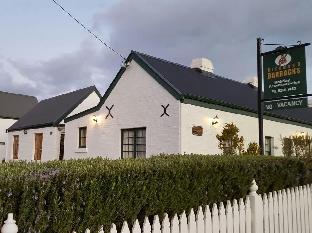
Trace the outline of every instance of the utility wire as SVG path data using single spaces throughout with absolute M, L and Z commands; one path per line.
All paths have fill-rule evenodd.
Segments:
M 89 33 L 97 40 L 107 48 L 120 57 L 125 61 L 127 59 L 123 56 L 118 52 L 106 43 L 98 36 L 95 34 L 88 28 L 75 17 L 61 5 L 55 0 L 52 0 L 60 9 L 68 15 L 74 20 Z

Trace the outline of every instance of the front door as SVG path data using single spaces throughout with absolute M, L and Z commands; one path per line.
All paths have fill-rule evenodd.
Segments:
M 42 151 L 42 147 L 43 135 L 42 133 L 36 133 L 35 136 L 35 149 L 34 160 L 41 160 Z
M 60 143 L 60 149 L 59 160 L 63 160 L 64 154 L 64 144 L 65 134 L 61 134 Z
M 13 138 L 13 159 L 18 159 L 19 142 L 19 135 L 14 135 Z

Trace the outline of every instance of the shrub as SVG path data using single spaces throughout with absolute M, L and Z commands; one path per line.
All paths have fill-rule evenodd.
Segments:
M 219 142 L 218 146 L 223 152 L 223 154 L 227 155 L 231 155 L 242 154 L 242 153 L 244 149 L 244 140 L 243 136 L 238 136 L 239 131 L 238 127 L 233 123 L 226 123 L 224 127 L 223 128 L 222 133 L 217 135 L 216 136 Z
M 161 214 L 166 212 L 172 215 L 194 207 L 242 197 L 246 195 L 253 177 L 257 182 L 261 193 L 303 184 L 306 180 L 304 162 L 295 158 L 268 157 L 258 156 L 213 156 L 191 155 L 174 155 L 170 156 L 159 156 L 148 159 L 133 159 L 117 160 L 95 159 L 64 161 L 58 161 L 43 163 L 34 163 L 16 162 L 0 164 L 0 222 L 4 221 L 7 213 L 13 212 L 18 222 L 20 232 L 71 232 L 75 230 L 82 233 L 89 226 L 93 232 L 101 225 L 108 225 L 113 222 L 120 225 L 123 220 L 132 221 L 138 216 Z
M 284 155 L 287 156 L 306 157 L 304 158 L 312 157 L 312 137 L 307 134 L 299 134 L 301 135 L 296 135 L 288 137 L 284 137 L 280 140 L 282 140 L 282 150 Z
M 249 155 L 260 155 L 260 150 L 259 146 L 256 142 L 252 142 L 248 144 L 248 149 L 247 147 L 246 154 Z

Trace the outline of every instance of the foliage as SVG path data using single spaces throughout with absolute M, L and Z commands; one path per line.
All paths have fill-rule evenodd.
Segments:
M 99 226 L 103 224 L 107 226 L 113 222 L 120 225 L 123 220 L 133 221 L 138 216 L 160 214 L 166 212 L 171 214 L 202 205 L 243 197 L 247 194 L 252 178 L 256 179 L 261 193 L 303 184 L 307 178 L 305 174 L 306 169 L 303 161 L 293 158 L 250 156 L 214 156 L 192 155 L 172 155 L 153 157 L 149 159 L 133 159 L 117 160 L 95 159 L 47 162 L 48 163 L 34 163 L 16 162 L 0 164 L 0 222 L 4 221 L 7 213 L 13 212 L 19 225 L 19 232 L 72 232 L 75 228 L 76 232 L 83 232 L 88 227 L 92 227 L 91 231 L 96 231 Z
M 298 135 L 287 137 L 283 137 L 282 140 L 282 150 L 284 155 L 288 157 L 292 156 L 301 157 L 312 157 L 312 137 L 307 134 L 300 134 L 302 135 Z
M 238 136 L 239 131 L 238 127 L 233 123 L 226 123 L 224 127 L 223 128 L 222 133 L 217 135 L 216 136 L 219 142 L 218 146 L 223 152 L 223 154 L 230 155 L 242 154 L 242 153 L 244 149 L 244 140 L 243 136 Z
M 252 142 L 248 144 L 248 149 L 247 147 L 246 154 L 249 155 L 260 155 L 260 150 L 259 146 L 256 142 Z
M 282 139 L 281 137 L 282 145 L 282 151 L 283 155 L 287 157 L 291 157 L 294 153 L 293 148 L 293 144 L 292 139 L 287 137 L 283 137 Z

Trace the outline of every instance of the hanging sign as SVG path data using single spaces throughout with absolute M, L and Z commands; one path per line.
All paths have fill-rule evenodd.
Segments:
M 283 49 L 279 51 L 274 51 L 263 54 L 264 99 L 272 99 L 276 98 L 307 94 L 306 70 L 305 51 L 305 46 L 295 46 L 287 49 Z M 265 110 L 270 110 L 270 106 L 272 109 L 279 109 L 297 107 L 307 107 L 307 99 L 298 99 L 294 100 L 288 99 L 290 100 L 284 100 L 264 103 Z

